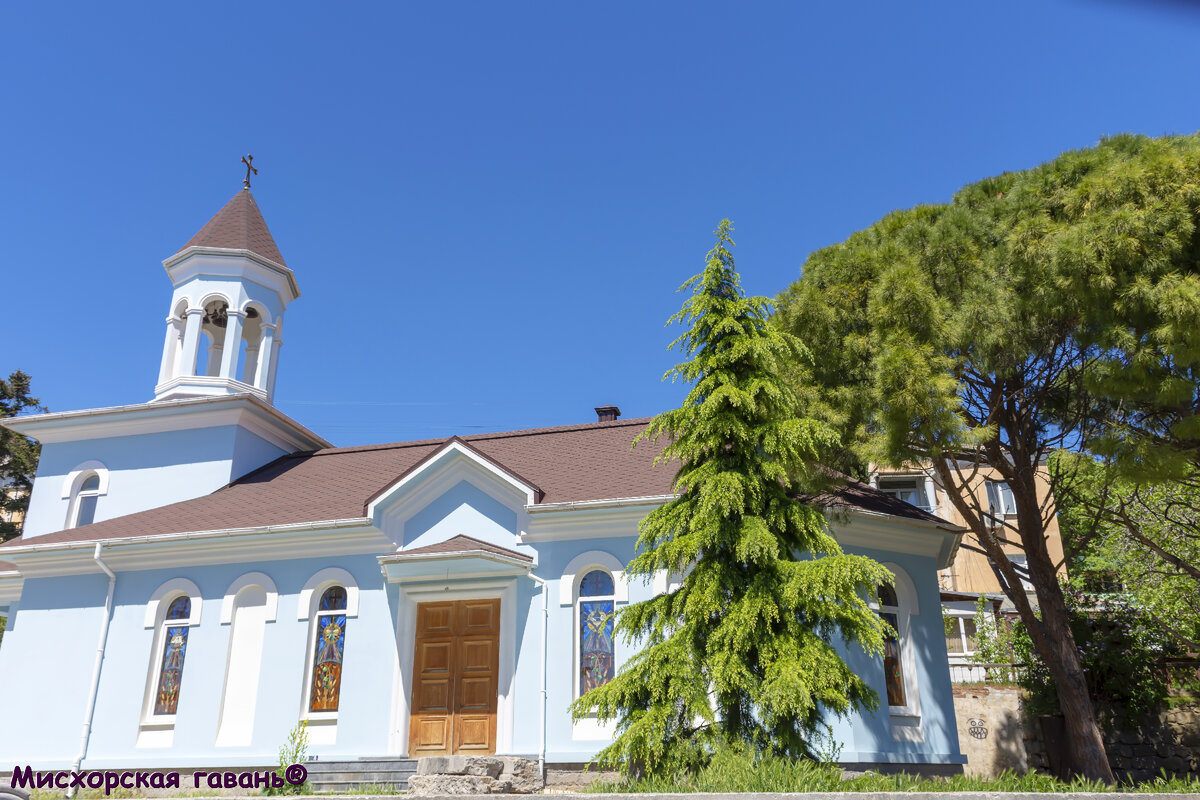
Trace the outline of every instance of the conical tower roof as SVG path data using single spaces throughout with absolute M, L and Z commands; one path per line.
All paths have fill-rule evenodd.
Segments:
M 186 243 L 180 252 L 190 247 L 207 247 L 250 251 L 256 255 L 287 267 L 285 262 L 250 191 L 243 188 Z

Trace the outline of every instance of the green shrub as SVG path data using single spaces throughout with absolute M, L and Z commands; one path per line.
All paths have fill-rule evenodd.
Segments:
M 279 749 L 279 767 L 274 773 L 281 778 L 284 778 L 286 768 L 296 763 L 304 765 L 307 760 L 307 751 L 308 737 L 306 720 L 302 720 L 289 732 L 287 742 Z M 285 778 L 282 787 L 264 787 L 264 794 L 272 795 L 308 794 L 310 791 L 308 781 L 295 785 L 288 783 Z
M 1108 719 L 1114 723 L 1123 723 L 1165 707 L 1169 689 L 1167 676 L 1161 665 L 1161 659 L 1178 654 L 1179 650 L 1170 636 L 1147 614 L 1114 596 L 1096 597 L 1068 587 L 1065 591 L 1072 633 L 1079 648 L 1091 698 L 1101 708 L 1109 712 Z M 1012 638 L 1017 661 L 1028 665 L 1020 683 L 1029 693 L 1029 709 L 1034 716 L 1057 715 L 1060 711 L 1055 683 L 1048 669 L 1039 657 L 1026 630 L 1019 625 Z

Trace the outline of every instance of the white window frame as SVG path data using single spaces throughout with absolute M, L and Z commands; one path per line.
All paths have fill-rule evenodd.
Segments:
M 84 462 L 69 472 L 64 481 L 61 497 L 69 501 L 63 530 L 77 527 L 80 508 L 83 499 L 94 497 L 98 498 L 107 494 L 109 482 L 109 471 L 103 463 L 95 460 Z M 88 490 L 82 490 L 83 484 L 92 477 L 97 477 L 97 488 Z
M 573 625 L 574 654 L 572 679 L 573 685 L 573 698 L 577 699 L 581 696 L 580 689 L 581 642 L 580 640 L 581 606 L 583 601 L 595 601 L 612 600 L 614 615 L 618 603 L 616 590 L 617 580 L 612 571 L 602 566 L 596 565 L 578 572 L 575 577 L 573 593 L 574 598 Z M 613 582 L 614 588 L 613 594 L 589 596 L 585 598 L 580 595 L 580 590 L 583 579 L 589 574 L 597 571 L 607 573 Z M 616 668 L 616 644 L 614 627 L 614 676 Z
M 1014 495 L 1010 486 L 1006 481 L 998 480 L 989 481 L 995 488 L 995 494 L 999 508 L 990 509 L 993 514 L 998 517 L 1011 517 L 1017 514 Z
M 897 741 L 924 741 L 917 668 L 912 633 L 911 618 L 920 614 L 915 586 L 905 570 L 896 564 L 884 561 L 883 565 L 895 575 L 894 587 L 897 599 L 897 606 L 883 606 L 875 595 L 868 604 L 877 613 L 894 613 L 897 619 L 897 636 L 906 703 L 902 706 L 887 705 L 893 739 Z M 880 676 L 882 677 L 883 659 L 879 658 Z M 886 703 L 886 686 L 883 696 Z
M 157 695 L 163 657 L 167 642 L 166 635 L 167 627 L 197 627 L 200 622 L 203 601 L 197 586 L 188 579 L 172 579 L 161 585 L 152 595 L 146 609 L 145 627 L 154 629 L 149 667 L 145 686 L 143 704 L 140 716 L 140 728 L 174 729 L 178 713 L 169 715 L 158 715 L 153 712 Z M 190 600 L 189 617 L 185 620 L 167 620 L 166 616 L 172 604 L 178 599 L 185 596 Z M 191 631 L 189 630 L 189 646 L 185 653 L 184 667 L 185 673 L 190 649 Z
M 924 496 L 925 505 L 911 504 L 915 507 L 932 514 L 936 514 L 938 507 L 935 484 L 929 476 L 923 473 L 890 473 L 875 475 L 875 486 L 878 490 L 905 502 L 899 495 L 900 490 L 911 488 Z M 902 487 L 898 486 L 894 488 L 887 484 L 902 484 L 906 484 Z
M 316 652 L 316 640 L 321 614 L 318 609 L 321 598 L 330 587 L 339 586 L 346 591 L 346 607 L 344 614 L 348 620 L 358 616 L 358 587 L 352 575 L 346 570 L 339 568 L 329 568 L 316 573 L 304 587 L 300 596 L 300 619 L 310 620 L 304 664 L 305 670 L 302 687 L 300 719 L 327 724 L 337 723 L 342 705 L 342 700 L 339 688 L 339 708 L 335 711 L 310 711 L 311 698 Z M 343 651 L 343 680 L 345 675 L 345 667 L 350 640 L 348 636 Z
M 1006 553 L 1006 556 L 1009 560 L 1017 569 L 1016 571 L 1021 584 L 1021 588 L 1026 594 L 1036 592 L 1029 575 L 1028 556 L 1023 553 Z
M 963 652 L 950 652 L 949 647 L 947 642 L 947 653 L 950 658 L 969 658 L 975 655 L 979 651 L 972 649 L 967 649 L 967 636 L 963 625 L 963 621 L 975 622 L 975 613 L 962 611 L 947 611 L 947 615 L 953 620 L 958 630 L 959 636 L 963 644 Z M 975 636 L 978 642 L 978 629 Z

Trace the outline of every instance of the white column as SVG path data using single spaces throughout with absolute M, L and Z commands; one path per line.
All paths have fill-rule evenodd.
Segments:
M 218 374 L 222 377 L 232 379 L 237 379 L 236 371 L 241 342 L 244 313 L 230 309 L 227 313 L 227 325 L 225 332 L 220 370 Z
M 206 365 L 203 375 L 210 376 L 218 376 L 222 360 L 222 351 L 223 345 L 222 341 L 217 340 L 210 334 L 209 344 L 207 352 Z
M 258 342 L 248 342 L 246 350 L 245 364 L 244 373 L 241 380 L 247 384 L 255 385 L 255 380 L 260 350 Z
M 273 397 L 278 366 L 280 349 L 283 343 L 281 337 L 273 342 L 273 352 L 270 360 L 269 373 L 266 388 L 268 398 Z
M 275 325 L 263 323 L 262 328 L 262 338 L 260 344 L 259 359 L 255 374 L 254 384 L 256 388 L 267 390 L 269 373 L 273 366 Z
M 186 320 L 183 337 L 182 356 L 176 366 L 175 372 L 176 376 L 194 375 L 201 325 L 204 312 L 203 308 L 189 308 L 186 313 Z
M 179 319 L 172 317 L 167 318 L 166 334 L 158 383 L 164 383 L 175 375 L 175 363 L 179 346 L 179 340 L 182 334 L 182 324 Z

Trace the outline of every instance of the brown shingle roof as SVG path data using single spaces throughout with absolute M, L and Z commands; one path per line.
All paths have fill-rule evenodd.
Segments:
M 247 250 L 281 265 L 287 266 L 250 191 L 243 188 L 183 246 L 179 252 L 193 246 Z
M 209 530 L 234 529 L 364 517 L 368 500 L 445 445 L 447 440 L 427 440 L 414 442 L 330 449 L 284 456 L 208 495 L 72 529 L 42 535 L 28 541 L 18 538 L 5 545 L 54 543 Z M 546 503 L 670 494 L 674 471 L 671 467 L 649 468 L 660 449 L 649 442 L 631 451 L 632 439 L 644 428 L 646 418 L 609 422 L 461 437 L 485 456 L 538 486 Z
M 58 543 L 211 530 L 251 528 L 364 517 L 369 500 L 445 446 L 451 439 L 325 449 L 282 457 L 208 495 L 72 529 L 42 535 L 30 540 L 14 539 L 0 547 Z M 647 441 L 632 450 L 631 444 L 649 420 L 645 418 L 460 437 L 471 448 L 542 490 L 541 503 L 553 503 L 669 495 L 673 492 L 674 465 L 652 466 L 662 447 Z M 855 480 L 815 500 L 825 505 L 852 507 L 905 518 L 942 521 Z
M 0 573 L 6 572 L 17 571 L 17 566 L 10 562 L 4 561 L 0 561 Z
M 532 562 L 532 556 L 465 535 L 456 535 L 450 539 L 430 545 L 403 551 L 397 555 L 415 555 L 461 553 L 477 551 L 482 551 L 527 561 Z

